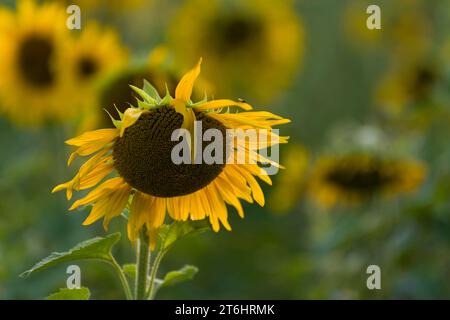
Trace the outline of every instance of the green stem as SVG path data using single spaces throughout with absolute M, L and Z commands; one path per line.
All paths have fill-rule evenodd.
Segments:
M 127 300 L 132 300 L 133 298 L 131 290 L 129 284 L 123 271 L 119 264 L 117 262 L 115 258 L 111 256 L 112 259 L 111 264 L 116 271 L 121 282 Z
M 148 273 L 150 258 L 149 240 L 147 236 L 144 228 L 141 230 L 137 245 L 136 279 L 135 290 L 135 300 L 143 300 L 146 298 L 146 294 L 148 283 Z
M 155 295 L 155 283 L 157 272 L 159 268 L 160 263 L 166 252 L 165 250 L 160 250 L 157 255 L 153 264 L 151 268 L 149 289 L 147 295 L 147 299 L 149 300 L 153 300 Z

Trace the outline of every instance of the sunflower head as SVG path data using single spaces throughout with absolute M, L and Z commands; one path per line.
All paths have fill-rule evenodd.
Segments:
M 0 6 L 0 41 L 1 45 L 0 56 L 0 87 L 1 111 L 14 121 L 21 124 L 38 124 L 49 121 L 61 121 L 67 119 L 74 111 L 73 105 L 68 102 L 65 108 L 61 108 L 61 103 L 70 89 L 67 84 L 69 73 L 66 67 L 65 47 L 70 36 L 65 25 L 66 14 L 63 7 L 55 3 L 47 3 L 39 5 L 32 1 L 24 0 L 17 3 L 16 12 Z
M 441 79 L 441 75 L 435 65 L 427 61 L 416 61 L 413 63 L 408 63 L 399 65 L 387 72 L 376 91 L 376 100 L 377 104 L 383 111 L 389 115 L 397 115 L 402 114 L 409 109 L 413 111 L 418 107 L 427 106 L 432 99 L 434 90 Z
M 91 85 L 93 81 L 99 79 L 107 73 L 121 68 L 127 64 L 128 60 L 128 52 L 120 43 L 117 33 L 111 29 L 104 29 L 95 23 L 91 22 L 84 27 L 82 32 L 72 42 L 70 46 L 70 61 L 73 69 L 72 73 L 78 82 L 78 86 Z
M 309 189 L 312 196 L 319 204 L 328 207 L 338 204 L 350 205 L 362 202 L 378 196 L 384 196 L 391 197 L 403 193 L 411 192 L 417 189 L 421 184 L 425 175 L 425 168 L 423 164 L 418 162 L 390 159 L 386 159 L 367 154 L 347 154 L 341 156 L 320 158 L 316 163 L 312 173 Z
M 69 165 L 76 156 L 92 156 L 81 168 L 73 179 L 56 187 L 54 191 L 66 190 L 69 200 L 74 191 L 92 188 L 114 172 L 115 176 L 99 185 L 84 198 L 75 202 L 71 209 L 86 205 L 92 205 L 92 209 L 84 224 L 89 224 L 103 217 L 105 226 L 128 205 L 130 212 L 128 227 L 130 239 L 134 240 L 144 225 L 154 241 L 159 227 L 164 223 L 166 211 L 173 220 L 200 220 L 208 218 L 214 230 L 218 232 L 221 223 L 229 231 L 227 204 L 233 206 L 242 217 L 243 212 L 240 200 L 264 205 L 264 196 L 255 176 L 270 184 L 270 177 L 257 163 L 267 163 L 280 168 L 278 163 L 263 156 L 257 151 L 286 142 L 288 138 L 278 136 L 271 127 L 290 121 L 268 112 L 254 112 L 248 103 L 226 99 L 208 101 L 206 97 L 198 102 L 191 101 L 193 85 L 200 72 L 201 59 L 194 68 L 184 75 L 176 87 L 174 98 L 167 89 L 163 98 L 149 82 L 144 81 L 143 88 L 130 86 L 139 97 L 137 104 L 119 113 L 119 119 L 111 118 L 115 128 L 87 132 L 76 138 L 68 140 L 68 144 L 76 147 L 69 160 Z M 212 153 L 226 155 L 212 163 L 197 161 L 199 155 L 209 147 L 201 140 L 198 144 L 197 137 L 202 137 L 210 128 L 217 131 L 216 139 L 234 141 L 231 147 L 224 142 Z M 253 129 L 257 131 L 267 131 L 268 139 L 253 144 L 244 137 L 233 136 L 228 140 L 228 129 Z M 175 163 L 173 156 L 177 140 L 173 137 L 182 138 L 176 131 L 184 128 L 189 162 Z M 245 163 L 228 161 L 236 152 L 230 156 L 227 151 L 231 148 L 244 155 Z M 229 113 L 229 106 L 247 112 Z

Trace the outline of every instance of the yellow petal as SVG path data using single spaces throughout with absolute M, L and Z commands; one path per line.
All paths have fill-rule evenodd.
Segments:
M 229 184 L 236 195 L 240 198 L 250 203 L 253 203 L 253 199 L 251 195 L 251 189 L 248 187 L 246 179 L 239 174 L 233 167 L 235 165 L 226 165 L 224 169 L 219 177 L 222 177 L 229 182 Z
M 67 139 L 66 144 L 79 147 L 83 145 L 88 144 L 107 141 L 111 141 L 115 139 L 118 135 L 117 129 L 101 129 L 99 130 L 98 130 L 86 132 L 79 136 L 68 140 Z
M 187 102 L 189 101 L 192 93 L 193 87 L 194 84 L 197 78 L 200 73 L 201 69 L 202 58 L 200 58 L 199 61 L 196 66 L 183 76 L 176 88 L 175 94 L 175 98 Z
M 66 189 L 66 196 L 68 200 L 71 200 L 73 193 L 73 181 L 69 181 L 69 182 L 64 183 L 54 187 L 51 193 L 55 193 L 63 190 Z
M 70 211 L 74 210 L 79 207 L 85 205 L 95 202 L 114 191 L 114 190 L 118 188 L 125 183 L 123 179 L 119 177 L 113 178 L 106 181 L 95 189 L 89 192 L 87 196 L 77 201 L 70 207 Z
M 70 145 L 78 146 L 77 150 L 71 154 L 68 161 L 68 166 L 72 163 L 76 156 L 87 156 L 105 148 L 114 140 L 119 136 L 119 131 L 116 129 L 104 129 L 88 132 L 76 138 L 70 139 L 65 142 Z
M 250 187 L 251 188 L 253 197 L 255 200 L 260 206 L 264 206 L 265 202 L 264 195 L 261 188 L 255 178 L 246 170 L 244 166 L 240 166 L 237 165 L 233 166 L 246 180 Z
M 185 129 L 189 131 L 190 135 L 189 147 L 191 152 L 191 163 L 194 163 L 195 159 L 195 133 L 196 135 L 195 128 L 195 123 L 196 119 L 195 114 L 192 108 L 187 108 L 184 102 L 178 99 L 174 99 L 173 104 L 175 111 L 183 116 L 183 123 L 181 128 Z
M 136 108 L 128 108 L 125 112 L 122 121 L 122 125 L 120 129 L 120 137 L 122 137 L 126 129 L 134 124 L 139 118 L 143 112 L 143 110 Z
M 211 183 L 206 187 L 207 197 L 210 203 L 210 206 L 215 209 L 211 211 L 210 219 L 215 221 L 218 219 L 222 224 L 226 230 L 231 231 L 231 227 L 228 222 L 228 212 L 224 200 L 220 197 L 220 193 L 217 189 L 215 185 Z
M 190 195 L 189 210 L 191 220 L 201 220 L 205 218 L 206 217 L 206 213 L 204 211 L 199 194 L 201 190 Z
M 125 185 L 121 187 L 114 190 L 108 195 L 96 201 L 89 215 L 82 224 L 85 225 L 89 225 L 93 223 L 103 217 L 105 217 L 103 226 L 106 230 L 110 220 L 121 213 L 125 207 L 131 190 L 129 186 Z
M 111 196 L 112 200 L 110 202 L 108 209 L 105 214 L 105 217 L 103 223 L 104 230 L 108 230 L 109 223 L 111 219 L 121 214 L 125 208 L 128 202 L 129 197 L 131 192 L 131 187 L 127 185 L 124 185 Z
M 233 189 L 225 179 L 224 180 L 216 179 L 216 180 L 212 182 L 214 183 L 221 196 L 226 202 L 234 207 L 238 213 L 238 214 L 242 219 L 244 216 L 244 212 L 241 204 L 238 198 L 234 192 L 232 191 Z
M 244 110 L 252 110 L 252 106 L 246 103 L 233 101 L 234 100 L 225 99 L 222 99 L 218 100 L 213 100 L 202 104 L 198 106 L 194 106 L 196 111 L 201 111 L 218 109 L 226 107 L 236 106 Z

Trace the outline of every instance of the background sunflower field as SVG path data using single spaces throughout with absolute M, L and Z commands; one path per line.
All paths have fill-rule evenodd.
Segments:
M 181 75 L 203 56 L 203 71 L 193 95 L 201 99 L 205 91 L 214 98 L 229 97 L 246 101 L 292 120 L 282 131 L 291 138 L 288 145 L 281 146 L 280 162 L 287 168 L 274 177 L 273 187 L 263 187 L 267 202 L 264 207 L 245 205 L 246 219 L 231 214 L 232 231 L 210 232 L 181 242 L 167 256 L 162 272 L 189 263 L 201 270 L 191 282 L 161 290 L 158 299 L 411 299 L 450 298 L 450 153 L 450 0 L 203 0 L 63 1 L 0 0 L 0 277 L 0 299 L 40 299 L 66 285 L 66 266 L 62 265 L 24 279 L 18 275 L 52 251 L 62 251 L 87 238 L 127 229 L 122 220 L 114 219 L 107 233 L 100 225 L 80 226 L 89 211 L 68 213 L 64 194 L 51 194 L 52 187 L 74 175 L 63 163 L 69 152 L 62 142 L 84 131 L 105 127 L 116 108 L 123 111 L 136 99 L 127 85 L 141 86 L 145 78 L 163 95 L 166 85 L 172 93 Z M 81 261 L 82 284 L 92 288 L 92 299 L 120 299 L 120 284 L 105 265 Z M 370 291 L 366 285 L 368 265 L 381 267 L 382 289 Z M 68 30 L 66 8 L 75 3 L 81 10 L 81 30 Z M 366 25 L 368 5 L 375 4 L 381 8 L 381 29 L 369 30 Z M 114 250 L 121 261 L 133 261 L 133 253 L 125 236 Z

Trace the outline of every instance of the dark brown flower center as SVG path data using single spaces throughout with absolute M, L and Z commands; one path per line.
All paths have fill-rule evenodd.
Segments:
M 24 40 L 18 48 L 18 67 L 23 77 L 29 84 L 38 88 L 44 88 L 50 86 L 54 80 L 54 75 L 51 68 L 51 64 L 54 51 L 53 45 L 48 39 L 38 35 L 32 35 Z
M 214 21 L 212 30 L 214 30 L 214 34 L 212 38 L 215 42 L 215 47 L 221 54 L 225 54 L 228 52 L 241 49 L 242 47 L 247 48 L 252 44 L 258 42 L 262 32 L 262 27 L 260 22 L 253 17 L 242 15 L 225 15 Z
M 353 165 L 349 163 L 338 165 L 327 173 L 326 178 L 327 181 L 343 189 L 353 192 L 357 192 L 363 194 L 373 194 L 391 182 L 394 178 L 391 174 L 383 170 L 383 164 L 376 162 L 374 162 L 367 167 L 360 167 L 357 162 Z
M 171 158 L 172 150 L 179 142 L 171 140 L 172 133 L 181 127 L 184 118 L 171 107 L 162 107 L 151 111 L 143 113 L 137 122 L 126 130 L 122 138 L 117 139 L 113 148 L 113 156 L 116 169 L 129 185 L 140 191 L 150 195 L 161 197 L 172 197 L 190 194 L 206 186 L 222 172 L 225 164 L 175 164 Z M 226 129 L 221 123 L 201 113 L 196 113 L 197 121 L 202 121 L 202 135 L 207 129 L 219 129 L 225 142 Z M 202 143 L 202 151 L 207 144 Z M 225 147 L 222 154 L 226 155 Z
M 86 56 L 85 57 L 81 57 L 78 61 L 77 65 L 78 69 L 78 74 L 79 74 L 81 78 L 85 79 L 90 77 L 96 73 L 98 69 L 98 65 L 96 61 L 90 57 Z
M 435 70 L 427 66 L 422 66 L 417 69 L 412 80 L 410 91 L 411 89 L 413 96 L 419 99 L 427 96 L 431 91 L 433 87 L 438 79 L 438 75 Z

